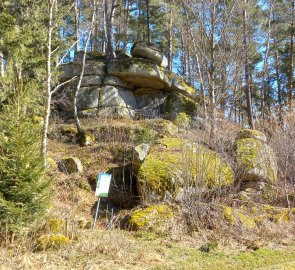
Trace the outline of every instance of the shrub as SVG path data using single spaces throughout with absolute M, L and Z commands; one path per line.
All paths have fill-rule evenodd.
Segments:
M 150 143 L 155 139 L 155 135 L 152 129 L 146 127 L 141 129 L 140 129 L 137 134 L 136 139 L 137 143 L 145 143 L 149 144 Z
M 178 114 L 175 119 L 174 122 L 178 127 L 182 128 L 186 128 L 188 127 L 190 122 L 190 118 L 186 113 L 182 112 Z

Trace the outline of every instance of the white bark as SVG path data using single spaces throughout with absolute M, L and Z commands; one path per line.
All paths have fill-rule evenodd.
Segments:
M 3 77 L 4 77 L 5 73 L 5 69 L 4 56 L 2 52 L 0 50 L 0 76 Z
M 74 116 L 78 133 L 80 133 L 83 131 L 82 129 L 78 115 L 77 102 L 78 95 L 80 91 L 82 81 L 84 73 L 85 67 L 86 58 L 87 50 L 87 46 L 90 40 L 92 31 L 94 26 L 94 24 L 96 17 L 96 1 L 94 1 L 94 4 L 92 18 L 90 29 L 89 29 L 86 41 L 84 45 L 82 67 L 79 79 L 75 93 L 74 100 Z
M 42 144 L 42 151 L 44 164 L 45 168 L 47 164 L 46 158 L 47 154 L 47 142 L 48 142 L 47 138 L 51 108 L 51 104 L 52 96 L 56 91 L 69 82 L 76 78 L 75 77 L 65 82 L 54 87 L 52 84 L 52 76 L 53 72 L 52 68 L 53 62 L 53 54 L 58 49 L 52 50 L 52 39 L 54 31 L 57 27 L 56 23 L 53 18 L 55 13 L 57 9 L 57 0 L 48 0 L 48 12 L 47 45 L 47 72 L 46 85 L 45 98 L 44 121 L 43 127 Z M 62 61 L 59 61 L 55 68 L 58 68 Z M 70 8 L 68 11 L 72 10 Z

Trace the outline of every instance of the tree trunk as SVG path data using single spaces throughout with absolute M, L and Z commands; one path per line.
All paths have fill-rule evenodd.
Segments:
M 48 24 L 47 43 L 47 70 L 46 91 L 46 95 L 45 108 L 44 121 L 42 141 L 42 147 L 43 157 L 44 167 L 46 167 L 47 163 L 46 157 L 47 153 L 47 137 L 49 122 L 50 115 L 51 101 L 52 96 L 51 89 L 51 80 L 52 74 L 51 70 L 52 44 L 53 20 L 53 12 L 55 4 L 55 0 L 49 0 L 48 3 L 49 20 Z
M 79 79 L 75 93 L 74 100 L 74 116 L 77 129 L 78 133 L 82 133 L 83 132 L 78 115 L 77 103 L 77 99 L 80 91 L 82 81 L 84 73 L 86 60 L 87 48 L 88 44 L 90 40 L 96 16 L 96 0 L 94 3 L 94 7 L 93 11 L 91 24 L 90 28 L 88 32 L 87 38 L 85 43 L 84 46 L 83 54 L 82 67 Z
M 172 71 L 173 67 L 173 35 L 172 31 L 173 25 L 173 17 L 172 4 L 170 0 L 169 11 L 169 16 L 168 31 L 168 70 Z M 168 7 L 168 2 L 167 5 Z
M 146 20 L 147 36 L 147 42 L 150 43 L 151 43 L 151 38 L 150 23 L 150 11 L 149 0 L 146 0 L 146 7 L 147 11 L 146 9 L 147 13 L 146 16 Z
M 265 82 L 266 76 L 269 77 L 268 74 L 268 60 L 270 45 L 271 26 L 271 22 L 272 8 L 272 2 L 270 2 L 269 14 L 268 19 L 268 29 L 266 41 L 267 45 L 266 46 L 266 51 L 264 59 L 263 71 L 262 82 L 261 104 L 261 114 L 263 122 L 265 118 L 265 109 L 266 95 L 267 97 L 266 91 L 266 87 Z
M 248 33 L 248 19 L 247 8 L 248 0 L 244 0 L 245 7 L 243 12 L 244 14 L 243 29 L 244 27 L 243 43 L 244 51 L 245 71 L 245 91 L 247 103 L 247 107 L 248 123 L 250 128 L 254 129 L 254 124 L 252 108 L 252 100 L 251 87 L 250 68 L 248 52 L 248 38 L 249 40 Z
M 295 5 L 295 1 L 293 0 L 292 3 L 292 16 L 290 38 L 290 49 L 289 66 L 288 85 L 287 87 L 288 91 L 288 111 L 291 112 L 292 110 L 292 101 L 293 95 L 292 97 L 293 81 L 293 77 L 294 59 L 294 21 L 295 11 L 294 13 Z
M 113 47 L 113 20 L 115 9 L 117 5 L 114 0 L 113 2 L 112 0 L 111 6 L 108 5 L 108 1 L 106 0 L 104 1 L 105 17 L 105 33 L 107 44 L 107 48 L 106 46 L 107 52 L 106 50 L 107 57 L 108 59 L 112 59 L 116 56 L 115 55 Z
M 74 54 L 75 56 L 79 49 L 79 15 L 78 0 L 75 0 L 74 11 L 75 18 L 74 23 L 75 39 L 76 43 L 77 42 L 75 47 L 74 48 Z
M 0 76 L 3 77 L 4 77 L 5 73 L 5 70 L 4 57 L 3 53 L 0 51 Z

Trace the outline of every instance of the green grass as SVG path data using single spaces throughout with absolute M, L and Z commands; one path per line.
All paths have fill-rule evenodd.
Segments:
M 266 249 L 261 249 L 254 251 L 238 252 L 236 255 L 234 251 L 228 253 L 216 252 L 207 254 L 201 252 L 196 248 L 185 248 L 177 246 L 174 246 L 166 260 L 170 262 L 171 266 L 164 266 L 153 268 L 158 270 L 163 269 L 177 269 L 182 270 L 186 269 L 215 270 L 232 270 L 271 269 L 295 269 L 295 248 L 291 247 L 287 249 L 278 250 Z

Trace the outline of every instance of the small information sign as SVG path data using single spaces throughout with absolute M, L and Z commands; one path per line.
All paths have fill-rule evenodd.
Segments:
M 108 197 L 109 190 L 111 179 L 111 175 L 106 173 L 99 173 L 98 178 L 98 180 L 95 195 L 98 197 Z

